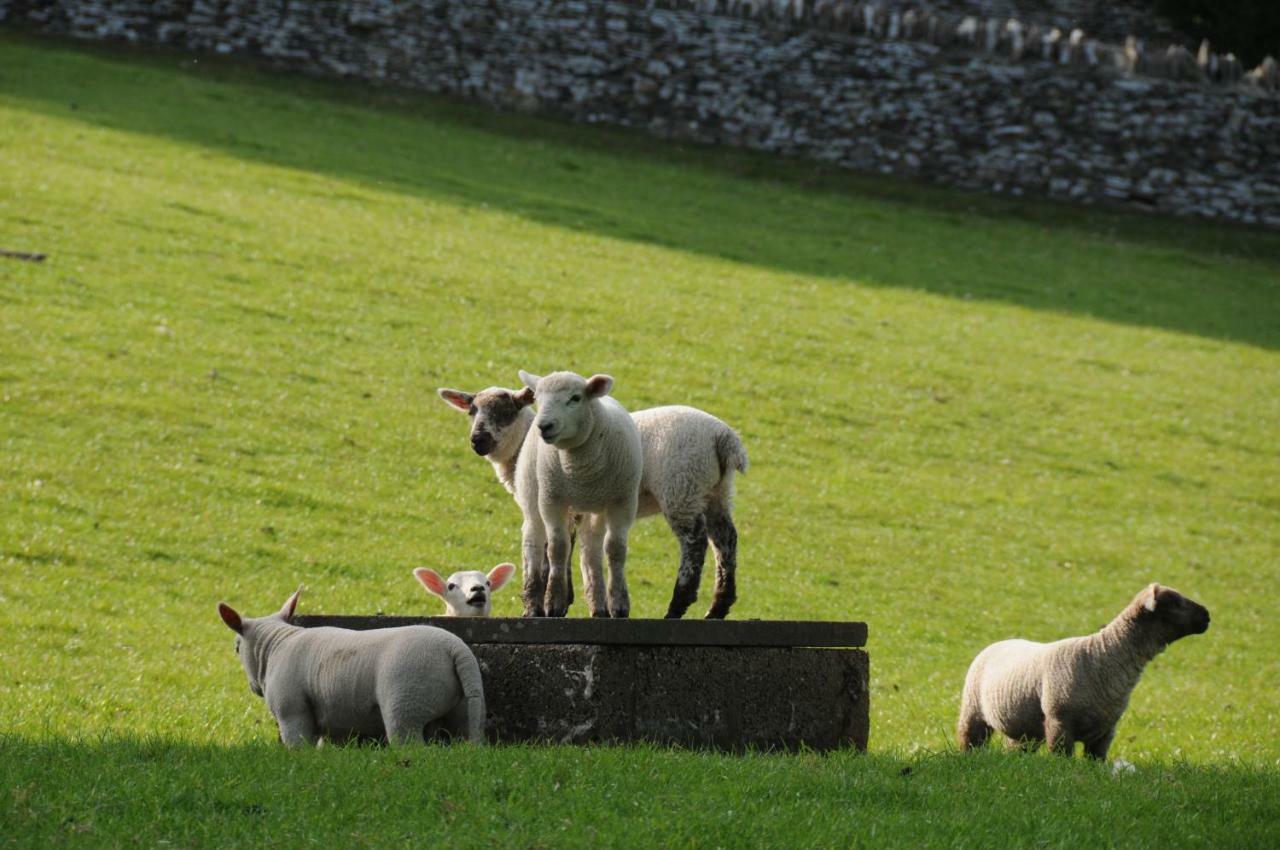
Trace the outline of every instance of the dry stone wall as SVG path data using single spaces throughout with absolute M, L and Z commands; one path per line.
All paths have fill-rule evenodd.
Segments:
M 1280 226 L 1280 74 L 1273 61 L 1249 72 L 1204 46 L 1197 56 L 1183 48 L 1153 49 L 1134 37 L 1119 45 L 1037 22 L 829 0 L 415 0 L 0 0 L 0 19 L 76 37 L 147 43 L 265 58 L 290 69 L 454 93 L 504 108 L 538 110 L 578 120 L 644 128 L 659 136 L 730 145 L 821 160 L 858 170 L 922 178 L 972 189 L 1126 204 L 1148 209 Z

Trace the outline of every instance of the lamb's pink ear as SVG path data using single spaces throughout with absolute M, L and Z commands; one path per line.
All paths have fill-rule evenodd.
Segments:
M 490 570 L 487 576 L 490 582 L 491 591 L 496 591 L 506 584 L 514 574 L 516 567 L 510 563 L 502 563 Z
M 518 392 L 513 393 L 512 397 L 518 407 L 524 407 L 533 404 L 535 400 L 535 393 L 533 388 L 526 387 Z
M 614 380 L 611 376 L 603 374 L 596 374 L 587 380 L 586 385 L 586 392 L 589 397 L 596 398 L 607 396 L 610 392 L 614 384 Z
M 301 594 L 304 589 L 304 585 L 300 585 L 297 590 L 293 593 L 278 612 L 278 616 L 285 621 L 291 620 L 293 616 Z
M 225 603 L 219 601 L 218 606 L 218 611 L 224 623 L 231 629 L 239 634 L 243 634 L 243 625 L 241 616 L 235 610 Z
M 413 574 L 424 586 L 431 593 L 438 596 L 443 596 L 445 593 L 445 582 L 443 578 L 433 570 L 421 567 L 413 570 Z
M 472 394 L 457 390 L 445 388 L 439 388 L 437 391 L 440 397 L 449 405 L 463 412 L 469 412 L 475 396 Z
M 1143 606 L 1147 611 L 1154 612 L 1157 606 L 1157 593 L 1160 588 L 1159 583 L 1152 583 L 1146 589 L 1143 595 Z
M 528 389 L 535 390 L 538 383 L 541 379 L 541 377 L 520 369 L 518 373 L 521 380 Z

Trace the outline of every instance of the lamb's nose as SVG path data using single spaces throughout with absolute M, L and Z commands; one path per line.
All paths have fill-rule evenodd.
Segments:
M 537 424 L 542 435 L 545 436 L 554 430 L 554 424 L 547 422 L 541 422 Z

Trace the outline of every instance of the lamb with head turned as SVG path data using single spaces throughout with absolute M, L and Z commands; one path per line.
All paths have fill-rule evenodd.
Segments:
M 984 745 L 993 730 L 1003 733 L 1009 747 L 1033 748 L 1043 741 L 1056 753 L 1072 755 L 1076 741 L 1082 742 L 1087 757 L 1105 758 L 1121 717 L 1145 665 L 1175 640 L 1206 631 L 1211 620 L 1207 608 L 1172 589 L 1153 583 L 1142 590 L 1114 620 L 1094 634 L 1045 643 L 1014 639 L 997 642 L 982 650 L 969 667 L 964 686 L 957 729 L 958 743 L 963 750 Z
M 360 631 L 328 627 L 304 628 L 292 623 L 301 586 L 275 615 L 257 618 L 245 618 L 224 602 L 217 606 L 222 621 L 237 634 L 236 649 L 253 693 L 264 698 L 279 727 L 280 739 L 286 746 L 315 745 L 322 739 L 384 738 L 393 744 L 424 743 L 440 731 L 478 743 L 483 743 L 485 708 L 481 672 L 474 654 L 460 638 L 443 629 L 422 625 Z

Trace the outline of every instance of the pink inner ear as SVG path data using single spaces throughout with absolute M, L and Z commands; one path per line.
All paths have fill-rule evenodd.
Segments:
M 473 398 L 463 393 L 452 390 L 443 389 L 439 391 L 442 398 L 448 403 L 458 409 L 464 411 L 469 411 Z
M 294 592 L 286 602 L 280 612 L 281 619 L 290 620 L 294 615 L 302 590 L 301 586 L 297 591 Z
M 228 605 L 220 602 L 218 605 L 218 610 L 222 619 L 227 626 L 238 633 L 243 632 L 243 625 L 240 615 Z
M 600 397 L 608 395 L 611 390 L 613 384 L 613 380 L 610 376 L 597 374 L 592 376 L 586 383 L 586 389 L 588 394 L 593 397 Z
M 515 565 L 508 563 L 504 563 L 494 567 L 488 574 L 491 585 L 491 590 L 496 591 L 507 583 L 515 572 Z
M 434 571 L 428 568 L 418 568 L 413 571 L 414 576 L 424 585 L 429 592 L 441 596 L 445 593 L 445 583 L 442 577 Z

